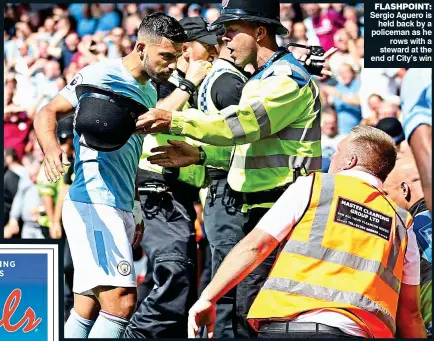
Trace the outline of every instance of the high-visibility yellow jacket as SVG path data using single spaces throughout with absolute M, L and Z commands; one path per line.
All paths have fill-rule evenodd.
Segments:
M 244 86 L 239 105 L 231 106 L 211 115 L 204 115 L 200 110 L 190 109 L 183 112 L 172 111 L 171 133 L 178 135 L 184 135 L 211 145 L 203 148 L 207 155 L 205 165 L 214 166 L 224 166 L 223 161 L 229 168 L 228 182 L 232 189 L 241 192 L 256 192 L 273 189 L 287 184 L 293 181 L 295 167 L 300 167 L 302 175 L 307 171 L 313 171 L 321 169 L 321 150 L 320 111 L 321 107 L 318 88 L 308 73 L 292 54 L 280 49 Z M 232 156 L 225 150 L 215 146 L 236 146 Z M 226 162 L 230 156 L 230 167 Z
M 396 329 L 395 321 L 403 271 L 404 257 L 407 244 L 407 234 L 406 227 L 409 223 L 410 215 L 373 186 L 359 179 L 342 175 L 315 173 L 309 206 L 300 220 L 282 243 L 282 249 L 266 282 L 254 302 L 248 314 L 249 323 L 256 329 L 260 320 L 289 320 L 304 312 L 319 309 L 327 309 L 336 311 L 346 315 L 362 327 L 369 330 L 376 338 L 394 336 Z

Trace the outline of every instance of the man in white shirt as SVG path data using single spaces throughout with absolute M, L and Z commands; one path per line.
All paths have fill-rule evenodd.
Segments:
M 215 302 L 254 269 L 272 252 L 280 252 L 272 271 L 249 312 L 249 322 L 259 330 L 259 337 L 321 338 L 326 337 L 393 337 L 395 333 L 401 337 L 427 337 L 420 311 L 419 289 L 420 275 L 417 242 L 411 226 L 401 218 L 405 212 L 381 192 L 382 183 L 393 168 L 396 161 L 396 152 L 393 140 L 384 133 L 375 128 L 358 126 L 340 143 L 331 163 L 329 172 L 336 175 L 316 173 L 312 176 L 300 177 L 286 191 L 252 231 L 231 251 L 222 264 L 215 277 L 189 312 L 189 336 L 197 335 L 198 325 L 207 325 L 208 334 L 212 335 L 215 317 Z M 371 217 L 381 218 L 380 224 L 368 223 Z M 371 194 L 364 200 L 360 200 L 360 191 Z M 358 219 L 363 213 L 369 213 L 369 218 Z M 347 195 L 344 200 L 338 195 L 343 192 Z M 327 184 L 331 179 L 332 186 L 327 188 Z M 306 243 L 299 241 L 308 238 Z

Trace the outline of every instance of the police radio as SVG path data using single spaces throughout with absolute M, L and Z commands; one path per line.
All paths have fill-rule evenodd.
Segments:
M 287 50 L 290 46 L 302 48 L 308 50 L 307 56 L 306 60 L 311 59 L 310 65 L 306 65 L 305 61 L 300 61 L 305 67 L 308 72 L 313 75 L 321 76 L 321 73 L 325 59 L 320 58 L 324 56 L 325 52 L 322 46 L 312 45 L 306 45 L 295 43 L 288 43 L 286 46 Z

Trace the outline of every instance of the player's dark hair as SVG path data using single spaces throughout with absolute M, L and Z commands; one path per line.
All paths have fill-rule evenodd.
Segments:
M 176 19 L 165 14 L 161 12 L 156 12 L 145 17 L 141 23 L 139 27 L 138 34 L 139 38 L 152 41 L 152 42 L 159 43 L 164 37 L 175 43 L 182 43 L 186 41 L 186 35 L 183 28 L 180 24 Z

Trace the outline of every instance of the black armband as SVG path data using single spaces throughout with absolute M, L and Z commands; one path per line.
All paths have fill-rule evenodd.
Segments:
M 196 86 L 190 81 L 184 78 L 179 83 L 178 89 L 179 88 L 184 91 L 188 92 L 191 97 L 195 92 L 196 90 Z

